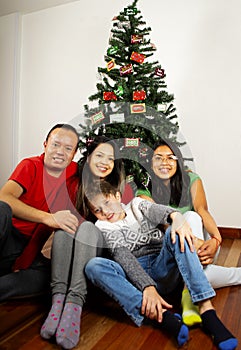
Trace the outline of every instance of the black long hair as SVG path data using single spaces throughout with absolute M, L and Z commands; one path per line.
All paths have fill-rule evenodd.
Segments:
M 98 182 L 102 180 L 94 176 L 91 171 L 88 164 L 87 159 L 97 147 L 101 144 L 106 143 L 110 144 L 113 148 L 114 152 L 114 166 L 112 172 L 108 176 L 103 179 L 108 182 L 119 191 L 123 193 L 125 182 L 125 175 L 123 162 L 120 157 L 119 150 L 115 142 L 105 136 L 101 135 L 98 135 L 93 138 L 86 140 L 86 149 L 82 151 L 82 156 L 78 163 L 79 169 L 78 167 L 79 185 L 76 200 L 76 207 L 80 214 L 86 219 L 89 215 L 89 208 L 86 206 L 84 198 L 87 188 L 97 181 Z
M 177 169 L 174 175 L 170 179 L 169 185 L 165 185 L 163 181 L 156 175 L 152 169 L 150 171 L 151 180 L 148 188 L 152 195 L 153 200 L 157 203 L 177 207 L 183 207 L 188 205 L 191 203 L 191 199 L 189 191 L 190 179 L 187 170 L 185 169 L 184 160 L 181 152 L 177 144 L 168 140 L 160 139 L 153 145 L 153 153 L 160 146 L 166 146 L 170 148 L 174 155 L 178 158 L 177 163 Z

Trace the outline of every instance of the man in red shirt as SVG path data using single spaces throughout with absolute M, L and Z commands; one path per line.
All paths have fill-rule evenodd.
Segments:
M 79 224 L 74 204 L 78 184 L 77 163 L 72 160 L 78 148 L 79 136 L 75 128 L 68 124 L 56 124 L 49 132 L 44 143 L 44 153 L 39 156 L 24 159 L 19 163 L 6 183 L 0 191 L 0 301 L 12 297 L 33 294 L 43 292 L 49 287 L 50 275 L 50 262 L 42 256 L 41 249 L 53 230 L 58 229 L 74 234 Z

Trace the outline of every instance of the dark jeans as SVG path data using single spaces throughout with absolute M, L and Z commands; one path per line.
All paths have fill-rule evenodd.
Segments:
M 50 261 L 41 255 L 39 255 L 28 269 L 17 272 L 12 272 L 12 267 L 17 257 L 20 256 L 28 242 L 26 238 L 12 225 L 12 211 L 10 207 L 7 203 L 0 201 L 0 302 L 11 297 L 15 297 L 33 295 L 49 291 L 50 279 Z

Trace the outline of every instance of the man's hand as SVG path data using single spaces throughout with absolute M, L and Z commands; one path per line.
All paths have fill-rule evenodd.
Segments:
M 172 308 L 172 305 L 171 305 L 164 301 L 164 300 L 158 293 L 155 287 L 153 286 L 149 286 L 145 288 L 143 292 L 143 296 L 141 312 L 144 315 L 148 318 L 157 320 L 158 322 L 162 322 L 162 315 L 163 311 L 169 308 Z
M 47 225 L 56 229 L 61 229 L 71 234 L 75 233 L 78 227 L 79 222 L 76 216 L 72 214 L 70 210 L 62 210 L 64 211 L 59 211 L 53 214 L 48 215 L 44 223 Z
M 191 228 L 181 213 L 177 212 L 174 212 L 170 214 L 171 220 L 172 218 L 171 233 L 171 238 L 173 245 L 176 241 L 176 234 L 180 235 L 179 236 L 180 242 L 180 251 L 184 253 L 185 248 L 184 247 L 184 243 L 185 239 L 186 239 L 189 245 L 191 251 L 194 252 L 193 241 L 194 243 L 194 236 L 192 232 Z

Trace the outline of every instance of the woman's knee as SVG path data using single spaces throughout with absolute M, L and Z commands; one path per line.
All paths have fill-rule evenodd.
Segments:
M 52 243 L 52 247 L 54 251 L 57 251 L 63 247 L 72 246 L 74 240 L 74 236 L 71 234 L 70 234 L 63 230 L 58 230 L 54 232 L 53 240 Z
M 199 222 L 197 223 L 202 223 L 202 220 L 199 214 L 194 211 L 187 211 L 187 212 L 183 214 L 183 215 L 187 221 L 191 221 L 193 220 Z
M 80 242 L 84 244 L 89 245 L 96 247 L 103 247 L 103 239 L 101 231 L 92 223 L 87 221 L 84 221 L 79 227 L 75 235 L 75 239 Z
M 204 239 L 203 224 L 201 216 L 194 211 L 189 211 L 185 213 L 184 216 L 186 220 L 189 224 L 191 228 L 193 233 L 196 237 L 200 239 Z

